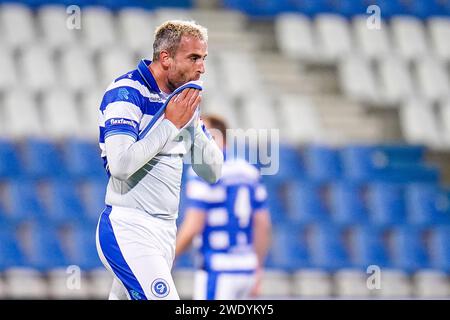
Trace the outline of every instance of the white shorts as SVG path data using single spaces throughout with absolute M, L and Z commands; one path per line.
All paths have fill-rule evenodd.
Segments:
M 114 206 L 108 206 L 101 214 L 97 228 L 96 238 L 97 250 L 101 260 L 114 277 L 114 281 L 109 298 L 114 299 L 130 299 L 135 300 L 146 299 L 150 300 L 165 299 L 179 299 L 171 274 L 171 270 L 175 254 L 176 220 L 165 220 L 153 217 L 140 210 Z
M 249 299 L 251 290 L 255 283 L 255 276 L 254 272 L 216 272 L 218 271 L 210 272 L 202 270 L 198 270 L 195 274 L 193 300 L 230 300 Z

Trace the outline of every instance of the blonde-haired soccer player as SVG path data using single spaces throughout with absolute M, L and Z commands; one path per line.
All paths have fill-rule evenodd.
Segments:
M 105 200 L 106 208 L 101 214 L 97 229 L 97 249 L 102 262 L 114 277 L 109 299 L 179 299 L 171 274 L 171 270 L 175 252 L 176 223 L 184 156 L 192 157 L 194 171 L 208 182 L 216 182 L 220 177 L 223 160 L 222 152 L 213 140 L 203 131 L 198 107 L 201 101 L 201 83 L 197 81 L 205 71 L 204 60 L 207 55 L 207 29 L 193 22 L 176 20 L 165 22 L 156 29 L 153 47 L 153 61 L 145 60 L 140 61 L 137 68 L 119 77 L 107 88 L 100 106 L 100 134 L 99 141 L 103 159 L 109 178 Z

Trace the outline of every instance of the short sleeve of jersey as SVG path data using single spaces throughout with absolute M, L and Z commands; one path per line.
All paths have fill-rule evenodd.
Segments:
M 136 140 L 138 140 L 139 126 L 142 116 L 141 106 L 142 100 L 139 91 L 131 87 L 123 86 L 119 86 L 107 91 L 104 96 L 102 102 L 101 109 L 103 113 L 105 122 L 104 129 L 104 137 L 105 139 L 110 136 L 118 134 L 123 134 L 131 136 Z
M 253 201 L 252 201 L 254 210 L 264 209 L 267 205 L 267 191 L 265 186 L 260 182 L 259 182 L 255 185 L 254 190 Z

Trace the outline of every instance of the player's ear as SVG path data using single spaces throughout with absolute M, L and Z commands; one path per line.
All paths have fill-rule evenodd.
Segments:
M 171 60 L 171 56 L 168 51 L 163 50 L 160 52 L 159 59 L 160 61 L 163 66 L 164 67 L 168 68 L 170 66 Z

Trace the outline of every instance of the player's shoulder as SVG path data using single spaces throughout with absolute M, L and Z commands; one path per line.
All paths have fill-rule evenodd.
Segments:
M 139 73 L 137 69 L 130 71 L 115 79 L 106 89 L 103 98 L 103 105 L 105 106 L 110 103 L 119 101 L 130 102 L 142 108 L 146 107 L 148 103 L 153 104 L 159 105 L 162 101 L 157 92 L 150 90 Z
M 121 80 L 128 79 L 134 81 L 140 81 L 141 79 L 141 78 L 137 69 L 136 69 L 129 71 L 116 78 L 113 82 L 117 82 Z
M 254 165 L 250 163 L 244 159 L 236 158 L 231 159 L 227 159 L 224 163 L 222 172 L 224 177 L 241 177 L 251 181 L 258 181 L 260 174 L 259 169 Z
M 212 185 L 205 181 L 196 174 L 192 167 L 189 167 L 187 174 L 188 180 L 213 186 L 231 183 L 257 183 L 260 178 L 260 172 L 258 168 L 245 160 L 236 158 L 238 159 L 226 159 L 223 164 L 222 169 L 222 176 L 217 182 Z
M 142 77 L 137 69 L 129 71 L 118 77 L 111 82 L 105 91 L 107 93 L 112 90 L 124 90 L 124 88 L 130 91 L 131 94 L 143 95 L 144 96 L 149 96 L 151 93 Z

